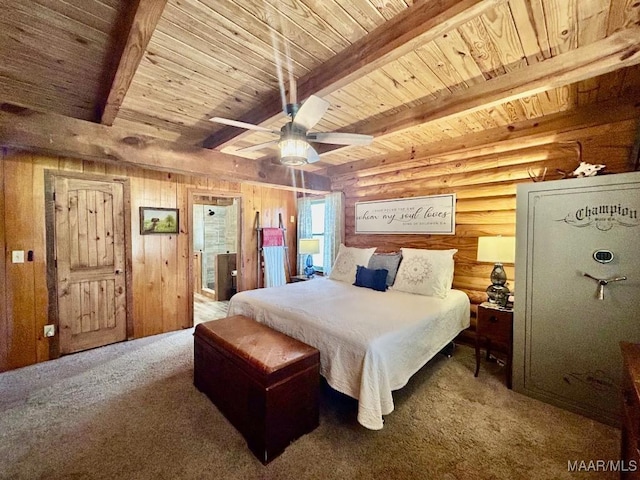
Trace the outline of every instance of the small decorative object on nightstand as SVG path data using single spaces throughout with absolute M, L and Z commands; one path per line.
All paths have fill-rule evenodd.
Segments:
M 480 351 L 481 343 L 484 339 L 484 345 L 486 349 L 486 357 L 488 361 L 494 346 L 498 346 L 498 351 L 506 355 L 506 383 L 508 388 L 512 389 L 513 325 L 513 310 L 499 307 L 497 305 L 486 302 L 478 306 L 476 320 L 476 335 L 475 344 L 476 366 L 475 375 L 477 378 L 480 367 Z

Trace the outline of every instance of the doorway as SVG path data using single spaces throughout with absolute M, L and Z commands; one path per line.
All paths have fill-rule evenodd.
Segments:
M 126 340 L 129 327 L 129 265 L 128 230 L 129 206 L 128 180 L 94 175 L 55 174 L 46 172 L 48 278 L 52 323 L 58 327 L 58 345 L 60 354 L 72 353 Z
M 241 234 L 240 197 L 208 192 L 191 192 L 189 210 L 192 239 L 190 246 L 192 260 L 191 264 L 190 283 L 192 287 L 192 301 L 193 323 L 195 325 L 204 321 L 226 317 L 229 299 L 237 291 L 240 279 L 240 256 Z

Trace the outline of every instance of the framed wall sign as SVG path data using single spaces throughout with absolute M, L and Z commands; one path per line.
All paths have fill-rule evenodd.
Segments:
M 175 208 L 140 207 L 140 234 L 144 235 L 151 234 L 179 234 L 179 210 Z
M 440 195 L 365 202 L 356 202 L 355 207 L 355 233 L 360 234 L 430 234 L 455 235 L 455 208 L 456 198 L 455 194 Z

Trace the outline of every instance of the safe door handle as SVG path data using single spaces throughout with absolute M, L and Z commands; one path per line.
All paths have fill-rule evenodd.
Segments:
M 627 280 L 627 277 L 625 276 L 616 277 L 608 279 L 601 279 L 593 276 L 585 272 L 584 271 L 583 276 L 584 276 L 594 280 L 598 282 L 598 300 L 604 300 L 604 287 L 610 283 L 615 282 Z
M 622 277 L 618 277 L 612 278 L 607 280 L 607 284 L 608 283 L 614 282 L 627 280 L 627 277 L 625 276 L 620 276 Z

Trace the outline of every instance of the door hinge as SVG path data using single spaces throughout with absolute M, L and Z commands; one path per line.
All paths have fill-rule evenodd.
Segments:
M 53 196 L 53 200 L 55 203 L 56 199 L 56 193 L 55 190 L 52 194 Z

